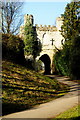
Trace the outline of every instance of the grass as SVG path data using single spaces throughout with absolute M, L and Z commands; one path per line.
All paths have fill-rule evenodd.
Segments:
M 14 63 L 6 60 L 3 60 L 2 63 L 2 89 L 3 87 L 2 96 L 2 107 L 3 107 L 2 111 L 3 115 L 5 115 L 19 111 L 26 110 L 24 109 L 29 109 L 35 106 L 36 105 L 47 102 L 54 99 L 62 96 L 68 91 L 68 87 L 65 85 L 60 83 L 56 80 L 54 79 L 50 79 L 50 78 L 40 74 L 28 69 L 25 67 Z
M 75 106 L 66 111 L 59 115 L 55 118 L 51 119 L 52 120 L 69 120 L 67 119 L 72 120 L 78 120 L 80 117 L 80 105 L 76 105 L 78 106 Z

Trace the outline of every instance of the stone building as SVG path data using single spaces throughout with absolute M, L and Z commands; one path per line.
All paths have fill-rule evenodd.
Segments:
M 38 39 L 39 39 L 42 44 L 42 50 L 40 54 L 41 55 L 36 58 L 37 60 L 40 59 L 44 64 L 46 73 L 50 72 L 48 71 L 53 72 L 53 67 L 52 69 L 53 64 L 53 60 L 54 52 L 56 47 L 59 49 L 61 49 L 62 44 L 61 43 L 62 39 L 63 41 L 64 39 L 61 34 L 60 32 L 61 28 L 63 22 L 61 17 L 58 17 L 56 20 L 56 26 L 47 25 L 41 26 L 43 25 L 37 25 L 37 24 L 34 26 L 36 29 Z M 20 37 L 23 37 L 24 35 L 24 28 L 26 22 L 27 24 L 28 19 L 31 23 L 32 25 L 34 22 L 33 16 L 32 15 L 28 15 L 28 14 L 24 16 L 24 25 L 20 27 Z

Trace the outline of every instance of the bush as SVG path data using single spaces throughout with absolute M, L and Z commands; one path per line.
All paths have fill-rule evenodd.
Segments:
M 67 53 L 69 51 L 66 51 L 60 50 L 59 52 L 58 50 L 54 56 L 54 61 L 56 71 L 57 69 L 58 74 L 63 75 L 64 75 L 68 76 L 69 74 L 69 70 L 68 63 L 69 65 L 68 60 L 69 56 L 68 58 Z M 65 51 L 66 52 L 66 56 L 65 53 Z
M 62 50 L 60 50 L 55 53 L 53 62 L 54 62 L 56 69 L 58 72 L 58 74 L 69 76 L 70 76 L 71 79 L 80 79 L 80 36 L 79 36 L 75 38 L 72 38 L 72 42 L 73 41 L 72 45 L 66 44 L 64 45 Z
M 24 44 L 22 40 L 22 39 L 17 36 L 10 34 L 2 34 L 2 56 L 4 60 L 4 58 L 15 61 L 16 62 L 21 63 L 24 59 L 24 52 L 23 47 L 24 49 Z
M 80 79 L 80 36 L 75 37 L 77 38 L 73 38 L 73 44 L 71 48 L 71 52 L 70 57 L 71 55 L 70 64 L 70 74 L 71 72 L 70 77 L 73 79 Z

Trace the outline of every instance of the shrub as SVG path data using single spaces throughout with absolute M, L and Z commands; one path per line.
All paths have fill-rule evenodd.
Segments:
M 24 49 L 24 44 L 22 40 L 22 39 L 17 36 L 10 34 L 2 34 L 2 57 L 8 59 L 12 60 L 16 62 L 21 63 L 24 59 L 24 52 L 23 47 Z
M 71 72 L 70 77 L 73 79 L 80 79 L 80 36 L 75 37 L 77 38 L 73 38 L 73 44 L 71 48 L 71 52 L 70 57 L 71 55 L 70 64 L 70 74 Z
M 54 56 L 54 61 L 55 67 L 58 73 L 58 74 L 63 75 L 67 75 L 65 76 L 69 75 L 69 69 L 68 64 L 69 64 L 67 59 L 68 59 L 67 55 L 67 51 L 60 50 L 59 52 L 58 50 Z M 65 54 L 66 51 L 66 56 Z
M 64 45 L 62 50 L 60 50 L 55 53 L 53 62 L 54 62 L 56 69 L 58 72 L 58 74 L 69 76 L 70 76 L 71 79 L 80 79 L 80 36 L 76 36 L 78 37 L 72 38 L 73 43 L 71 45 L 67 44 Z

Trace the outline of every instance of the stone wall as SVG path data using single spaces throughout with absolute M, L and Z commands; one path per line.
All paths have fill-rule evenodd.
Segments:
M 62 46 L 61 41 L 64 40 L 64 39 L 61 34 L 60 32 L 61 28 L 63 22 L 61 17 L 58 17 L 56 20 L 56 26 L 47 25 L 49 26 L 43 25 L 45 26 L 40 25 L 36 25 L 33 27 L 36 27 L 37 36 L 40 41 L 42 44 L 42 50 L 40 54 L 41 55 L 36 58 L 39 59 L 42 55 L 46 54 L 50 57 L 51 63 L 51 67 L 52 65 L 53 59 L 55 48 L 56 47 L 59 49 L 61 49 Z M 34 20 L 32 15 L 28 15 L 28 14 L 24 16 L 24 25 L 20 27 L 20 37 L 22 37 L 23 39 L 24 33 L 24 26 L 27 21 L 27 20 L 31 20 L 30 21 L 33 25 L 33 22 Z

